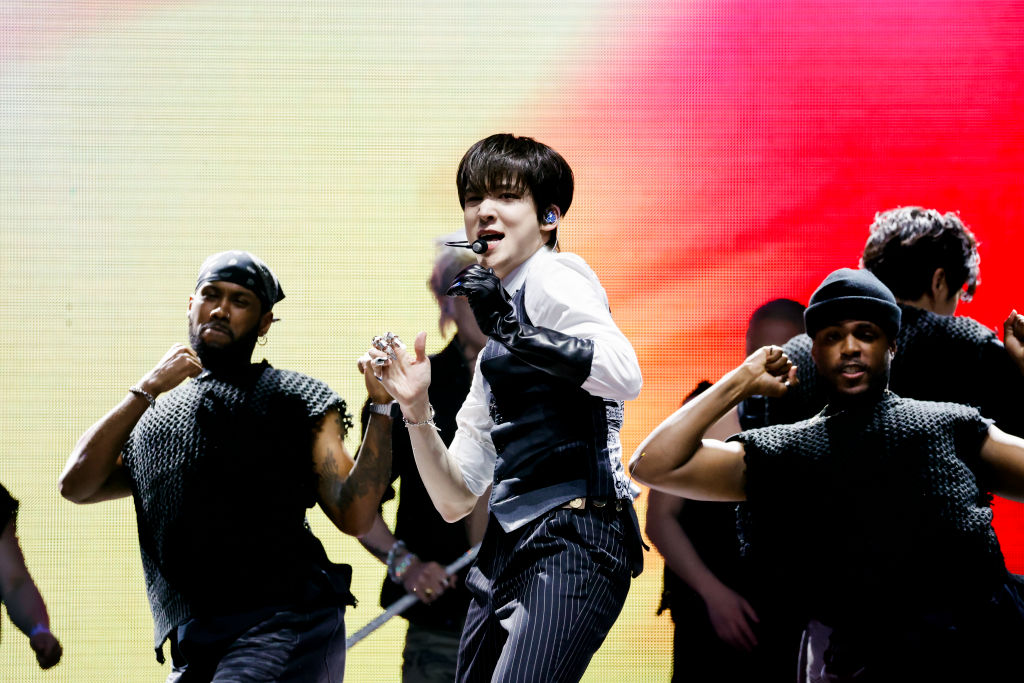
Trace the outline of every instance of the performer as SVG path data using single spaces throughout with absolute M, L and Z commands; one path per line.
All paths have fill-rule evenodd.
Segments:
M 157 658 L 163 662 L 162 643 L 170 638 L 173 669 L 167 680 L 187 682 L 235 677 L 250 681 L 342 681 L 344 659 L 343 607 L 354 602 L 349 591 L 350 567 L 332 564 L 305 521 L 305 510 L 317 502 L 339 530 L 356 536 L 368 532 L 389 479 L 391 419 L 386 412 L 374 414 L 355 467 L 342 442 L 350 423 L 343 400 L 318 379 L 250 361 L 257 338 L 266 334 L 274 321 L 272 307 L 285 297 L 277 278 L 263 262 L 247 252 L 231 251 L 212 255 L 202 265 L 188 308 L 190 348 L 176 343 L 115 408 L 83 434 L 61 477 L 61 493 L 77 504 L 134 495 L 142 559 L 154 621 Z M 387 402 L 387 396 L 366 370 L 370 396 Z
M 675 626 L 673 645 L 673 681 L 700 683 L 704 681 L 739 681 L 756 679 L 750 654 L 757 646 L 757 613 L 745 597 L 748 583 L 741 566 L 735 504 L 692 500 L 651 489 L 648 494 L 646 533 L 665 560 L 664 587 L 659 612 L 669 608 Z M 803 305 L 789 299 L 775 299 L 758 307 L 750 317 L 745 337 L 747 355 L 763 346 L 782 343 L 803 331 Z M 692 399 L 712 385 L 702 381 L 686 400 Z
M 892 390 L 902 397 L 961 403 L 976 407 L 1005 431 L 1024 437 L 1024 321 L 1012 311 L 1003 324 L 1004 345 L 992 331 L 971 318 L 954 315 L 959 301 L 972 297 L 979 277 L 979 261 L 976 238 L 956 215 L 912 206 L 877 213 L 862 255 L 862 266 L 877 276 L 895 295 L 901 310 L 902 324 L 895 342 L 898 352 L 892 362 Z M 799 383 L 781 397 L 766 400 L 762 425 L 791 423 L 815 415 L 827 401 L 827 389 L 814 370 L 810 354 L 812 341 L 808 335 L 798 335 L 784 346 L 785 353 L 798 368 Z M 936 372 L 951 358 L 958 358 L 955 372 Z
M 661 424 L 639 447 L 631 464 L 635 478 L 660 489 L 693 498 L 748 501 L 741 525 L 745 554 L 777 597 L 771 608 L 803 624 L 800 681 L 1007 680 L 1019 669 L 1015 648 L 1024 636 L 1021 585 L 1008 574 L 992 525 L 989 491 L 1024 501 L 1024 440 L 1006 434 L 971 407 L 899 398 L 886 389 L 902 313 L 890 291 L 869 272 L 841 269 L 828 276 L 812 296 L 805 318 L 816 369 L 829 394 L 829 405 L 817 416 L 801 422 L 745 431 L 728 443 L 702 438 L 710 424 L 745 397 L 757 394 L 781 396 L 796 379 L 796 370 L 779 347 L 763 348 Z
M 392 429 L 392 481 L 402 480 L 394 535 L 379 514 L 370 532 L 359 539 L 362 545 L 388 565 L 379 604 L 385 608 L 410 592 L 422 601 L 401 614 L 409 623 L 403 654 L 402 679 L 404 683 L 451 683 L 455 678 L 459 640 L 471 597 L 464 581 L 469 568 L 451 576 L 443 569 L 481 541 L 487 522 L 487 499 L 482 496 L 471 514 L 455 524 L 447 523 L 433 507 L 416 467 L 409 438 L 398 411 Z M 458 273 L 476 260 L 472 252 L 444 247 L 438 254 L 428 284 L 440 307 L 439 329 L 443 335 L 454 324 L 456 333 L 442 352 L 429 356 L 433 372 L 444 380 L 430 384 L 429 397 L 442 440 L 449 445 L 455 433 L 455 415 L 468 394 L 478 353 L 482 350 L 488 338 L 481 332 L 465 299 L 444 296 L 448 287 Z M 364 430 L 371 414 L 369 402 L 363 409 Z M 392 489 L 386 499 L 395 496 Z M 399 407 L 393 403 L 393 414 Z
M 891 388 L 899 396 L 924 400 L 956 402 L 973 406 L 1007 432 L 1024 436 L 1024 343 L 1024 320 L 1013 311 L 1004 322 L 1004 345 L 993 332 L 970 318 L 953 315 L 960 300 L 973 296 L 980 272 L 976 238 L 956 215 L 913 206 L 877 213 L 861 258 L 864 267 L 874 273 L 896 296 L 903 322 L 895 342 L 898 350 L 891 365 Z M 782 396 L 746 400 L 724 417 L 715 434 L 727 434 L 751 427 L 792 423 L 816 415 L 828 400 L 827 387 L 816 371 L 811 357 L 812 339 L 805 334 L 792 338 L 782 349 L 796 366 L 798 381 Z M 759 657 L 789 649 L 795 667 L 799 633 L 794 633 L 792 647 L 761 647 Z M 786 630 L 763 622 L 761 632 L 780 639 Z M 955 370 L 937 373 L 936 368 L 948 367 L 950 357 L 958 359 Z M 755 605 L 763 619 L 770 616 L 753 595 Z M 763 589 L 769 599 L 779 594 L 767 584 Z M 768 666 L 783 668 L 782 661 Z M 742 426 L 738 417 L 744 413 Z
M 479 556 L 467 579 L 473 598 L 460 645 L 458 681 L 578 681 L 621 609 L 631 580 L 642 566 L 641 540 L 631 502 L 637 492 L 623 472 L 618 434 L 622 418 L 622 401 L 638 395 L 641 379 L 635 353 L 610 316 L 606 294 L 591 269 L 577 256 L 555 252 L 558 225 L 572 201 L 572 170 L 556 151 L 531 139 L 499 133 L 472 145 L 458 167 L 457 182 L 468 240 L 487 243 L 479 263 L 462 274 L 448 293 L 466 296 L 480 327 L 490 338 L 479 359 L 468 398 L 457 416 L 458 431 L 447 449 L 434 428 L 428 397 L 431 375 L 423 332 L 416 339 L 415 356 L 369 351 L 383 363 L 378 373 L 402 408 L 417 465 L 434 505 L 449 522 L 467 515 L 492 483 L 489 524 Z
M 48 669 L 59 663 L 63 649 L 56 637 L 51 633 L 48 612 L 42 597 L 26 566 L 16 532 L 16 515 L 19 504 L 4 486 L 0 484 L 0 603 L 6 606 L 11 620 L 29 639 L 29 644 L 36 656 L 39 666 L 43 669 Z

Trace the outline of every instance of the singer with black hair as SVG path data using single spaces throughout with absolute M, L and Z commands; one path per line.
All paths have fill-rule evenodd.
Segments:
M 460 645 L 457 681 L 578 681 L 622 608 L 631 580 L 642 568 L 642 544 L 632 502 L 637 492 L 623 470 L 619 440 L 624 400 L 635 398 L 642 382 L 635 352 L 610 315 L 606 293 L 591 268 L 579 256 L 557 252 L 557 229 L 572 200 L 574 175 L 558 152 L 530 138 L 499 134 L 477 142 L 463 157 L 456 177 L 468 241 L 487 244 L 476 264 L 459 275 L 448 294 L 466 296 L 478 323 L 489 339 L 479 357 L 470 392 L 457 417 L 457 433 L 447 449 L 435 430 L 427 395 L 432 369 L 425 352 L 425 333 L 416 338 L 415 355 L 371 349 L 380 379 L 401 406 L 419 472 L 435 506 L 448 521 L 460 519 L 472 510 L 491 484 L 490 517 L 480 554 L 466 581 L 473 597 Z

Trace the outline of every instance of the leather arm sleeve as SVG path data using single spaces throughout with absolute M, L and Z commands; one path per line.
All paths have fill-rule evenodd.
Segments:
M 568 379 L 578 386 L 583 384 L 590 375 L 594 352 L 594 344 L 592 340 L 579 338 L 547 328 L 534 326 L 521 323 L 515 318 L 514 313 L 508 313 L 499 320 L 490 336 L 507 348 L 512 355 L 534 367 L 550 374 Z

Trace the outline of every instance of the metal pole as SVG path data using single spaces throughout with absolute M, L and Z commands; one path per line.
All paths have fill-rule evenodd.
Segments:
M 416 595 L 407 594 L 391 605 L 382 613 L 346 640 L 346 650 L 351 649 L 353 645 L 366 637 L 379 628 L 393 617 L 403 612 L 420 600 Z M 480 549 L 479 543 L 468 550 L 454 562 L 445 568 L 446 573 L 454 574 L 472 562 L 476 557 Z

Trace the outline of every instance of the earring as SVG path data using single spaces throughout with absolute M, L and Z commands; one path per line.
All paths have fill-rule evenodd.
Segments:
M 258 345 L 262 346 L 266 345 L 268 341 L 268 337 L 265 335 L 261 336 L 259 336 L 257 341 Z
M 545 214 L 543 219 L 545 224 L 552 224 L 556 223 L 557 219 L 557 213 L 553 210 L 549 209 Z

